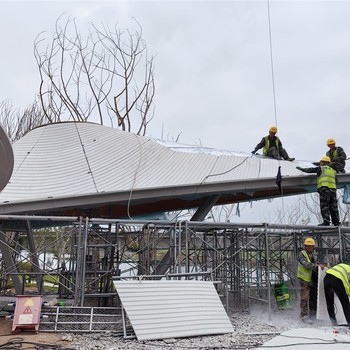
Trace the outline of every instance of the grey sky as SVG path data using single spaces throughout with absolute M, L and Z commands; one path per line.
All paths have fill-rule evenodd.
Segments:
M 33 41 L 42 30 L 51 35 L 56 19 L 64 12 L 77 19 L 81 30 L 92 20 L 97 25 L 100 21 L 112 25 L 118 22 L 123 29 L 132 26 L 132 16 L 141 24 L 150 55 L 155 54 L 156 94 L 156 108 L 155 117 L 148 128 L 148 135 L 158 138 L 168 138 L 175 137 L 181 133 L 180 142 L 250 153 L 275 120 L 272 85 L 268 23 L 267 1 L 162 1 L 68 1 L 22 2 L 12 1 L 0 1 L 1 69 L 0 101 L 10 99 L 15 107 L 24 107 L 32 102 L 38 88 L 38 75 L 33 55 Z M 278 133 L 290 155 L 301 160 L 318 160 L 327 150 L 325 140 L 331 137 L 350 154 L 349 121 L 350 105 L 350 1 L 270 1 L 270 6 L 277 114 Z

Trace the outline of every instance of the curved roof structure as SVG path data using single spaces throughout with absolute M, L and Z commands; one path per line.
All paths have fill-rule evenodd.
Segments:
M 7 135 L 1 126 L 0 127 L 0 182 L 0 191 L 4 189 L 4 188 L 8 183 L 11 177 L 13 171 L 14 163 L 14 156 L 12 147 L 9 139 Z
M 92 123 L 67 122 L 42 126 L 33 130 L 13 145 L 15 160 L 13 175 L 9 183 L 0 195 L 0 214 L 75 215 L 86 215 L 93 217 L 131 218 L 142 214 L 200 207 L 209 203 L 217 205 L 281 196 L 276 183 L 277 170 L 281 167 L 283 195 L 292 195 L 315 191 L 315 176 L 302 173 L 295 168 L 300 162 L 279 161 L 249 154 L 221 151 L 200 147 L 175 144 L 171 145 L 162 143 L 150 138 L 141 136 Z M 339 185 L 350 183 L 350 174 L 339 175 Z

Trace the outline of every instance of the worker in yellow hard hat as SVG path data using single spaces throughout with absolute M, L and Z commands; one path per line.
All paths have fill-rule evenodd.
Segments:
M 318 267 L 324 270 L 324 266 L 318 262 L 317 255 L 314 250 L 315 248 L 315 241 L 312 237 L 307 237 L 304 241 L 304 249 L 299 252 L 298 259 L 298 264 L 297 277 L 300 283 L 300 317 L 303 322 L 308 323 L 312 323 L 316 316 L 317 304 L 318 273 Z
M 319 226 L 329 226 L 332 220 L 333 226 L 339 226 L 340 222 L 338 206 L 336 188 L 337 190 L 336 177 L 336 172 L 330 165 L 331 159 L 327 156 L 321 157 L 321 159 L 317 167 L 308 168 L 296 167 L 299 170 L 308 173 L 317 173 L 317 190 L 319 194 L 320 200 L 320 210 L 323 221 Z
M 350 304 L 349 300 L 350 294 L 350 286 L 349 282 L 350 270 L 350 264 L 341 263 L 326 270 L 326 275 L 324 278 L 324 288 L 327 307 L 328 314 L 330 318 L 332 325 L 337 325 L 337 321 L 335 312 L 334 301 L 334 294 L 336 294 L 342 306 L 343 312 L 347 322 L 348 327 L 350 327 Z
M 289 161 L 293 161 L 296 159 L 294 158 L 290 158 L 286 150 L 282 147 L 282 143 L 278 137 L 276 135 L 277 131 L 277 127 L 275 126 L 271 126 L 269 130 L 269 135 L 263 137 L 261 141 L 257 144 L 255 148 L 252 152 L 252 154 L 256 154 L 257 151 L 262 148 L 263 150 L 263 155 L 266 156 L 271 157 L 275 159 L 281 160 L 284 159 Z
M 336 146 L 336 142 L 333 138 L 329 138 L 326 143 L 329 148 L 329 149 L 326 154 L 330 159 L 330 166 L 335 170 L 340 173 L 345 173 L 345 163 L 347 156 L 345 152 L 342 147 L 338 146 Z

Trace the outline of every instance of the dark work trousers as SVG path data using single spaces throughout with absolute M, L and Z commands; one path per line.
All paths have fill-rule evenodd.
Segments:
M 324 281 L 324 288 L 328 314 L 332 322 L 336 320 L 334 304 L 334 292 L 338 297 L 342 306 L 343 310 L 348 326 L 350 326 L 350 307 L 349 298 L 346 293 L 345 288 L 342 281 L 338 278 L 330 274 L 326 274 Z
M 331 220 L 334 226 L 339 226 L 340 222 L 339 215 L 337 197 L 336 190 L 325 187 L 322 187 L 318 189 L 318 190 L 320 201 L 320 207 L 321 215 L 323 219 L 323 223 L 329 225 Z

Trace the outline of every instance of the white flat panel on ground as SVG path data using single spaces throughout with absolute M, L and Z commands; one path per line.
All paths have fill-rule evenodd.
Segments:
M 265 343 L 256 350 L 270 349 L 287 350 L 295 350 L 299 349 L 312 350 L 328 350 L 332 349 L 341 350 L 348 350 L 350 347 L 350 338 L 349 334 L 336 332 L 334 328 L 329 327 L 324 329 L 304 328 L 293 329 L 285 332 Z
M 206 335 L 230 333 L 234 330 L 214 286 L 212 282 L 202 281 L 172 280 L 160 280 L 156 281 L 114 281 L 115 286 L 137 338 L 139 341 Z
M 317 314 L 317 319 L 322 320 L 329 320 L 330 322 L 329 316 L 327 310 L 326 299 L 325 301 L 324 285 L 323 281 L 326 274 L 325 270 L 321 270 L 319 267 L 318 277 L 319 275 L 318 282 L 318 291 Z M 335 293 L 334 299 L 335 305 L 335 311 L 336 317 L 338 324 L 342 324 L 347 323 L 345 318 L 341 304 L 338 298 Z

